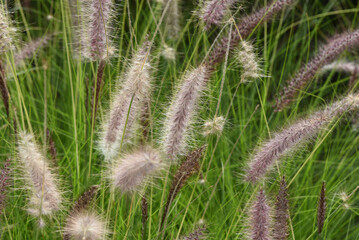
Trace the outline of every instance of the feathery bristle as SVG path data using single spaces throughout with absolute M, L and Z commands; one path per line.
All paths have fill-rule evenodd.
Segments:
M 96 214 L 92 212 L 85 211 L 81 211 L 76 213 L 68 219 L 67 225 L 65 229 L 65 237 L 69 236 L 76 240 L 99 240 L 104 239 L 107 233 L 106 226 L 105 222 Z
M 326 208 L 326 198 L 325 193 L 326 191 L 325 186 L 325 182 L 323 182 L 321 188 L 320 194 L 318 202 L 317 219 L 318 233 L 321 234 L 324 224 L 325 220 Z
M 161 228 L 162 228 L 165 221 L 166 220 L 169 209 L 170 206 L 172 202 L 176 197 L 189 178 L 200 170 L 200 165 L 199 161 L 202 155 L 203 150 L 207 147 L 203 146 L 193 151 L 189 154 L 187 155 L 186 160 L 182 162 L 180 166 L 176 172 L 171 185 L 166 204 L 164 212 L 162 218 Z
M 123 138 L 130 137 L 132 132 L 134 132 L 133 126 L 135 121 L 139 119 L 141 114 L 141 110 L 144 108 L 144 104 L 149 102 L 151 91 L 151 82 L 150 69 L 151 67 L 149 59 L 150 43 L 146 41 L 134 56 L 125 76 L 122 88 L 115 94 L 108 117 L 108 119 L 102 126 L 103 131 L 100 138 L 99 147 L 106 160 L 111 161 L 118 153 L 121 146 L 121 142 L 126 142 Z
M 0 215 L 2 214 L 3 210 L 5 207 L 7 193 L 6 193 L 8 185 L 10 184 L 9 180 L 10 180 L 11 169 L 10 168 L 11 160 L 9 157 L 5 162 L 2 169 L 1 168 L 0 179 Z
M 299 91 L 306 87 L 309 82 L 315 75 L 320 68 L 325 64 L 332 61 L 337 57 L 345 50 L 359 45 L 359 30 L 344 33 L 329 40 L 327 44 L 318 52 L 316 56 L 311 59 L 306 65 L 302 66 L 300 70 L 291 78 L 288 80 L 286 85 L 279 95 L 279 100 L 277 98 L 276 111 L 280 111 L 294 101 L 296 96 Z
M 275 205 L 274 219 L 273 228 L 273 240 L 286 240 L 288 237 L 288 220 L 289 218 L 288 209 L 289 211 L 288 196 L 287 186 L 284 175 L 280 182 L 280 187 L 278 192 L 277 199 Z
M 241 65 L 242 67 L 241 78 L 241 82 L 248 82 L 252 80 L 252 79 L 256 79 L 260 77 L 260 68 L 258 63 L 256 59 L 256 54 L 255 56 L 254 48 L 252 44 L 246 41 L 241 41 L 240 46 L 237 52 L 237 59 Z
M 24 62 L 24 60 L 28 59 L 34 56 L 36 53 L 40 48 L 44 48 L 48 43 L 52 36 L 53 35 L 49 34 L 34 40 L 30 42 L 23 46 L 20 50 L 15 53 L 14 54 L 14 61 L 16 66 L 17 66 Z
M 242 18 L 239 23 L 236 27 L 236 31 L 232 31 L 232 35 L 228 37 L 224 37 L 219 41 L 211 52 L 209 56 L 208 62 L 208 66 L 211 66 L 212 68 L 222 61 L 226 55 L 228 43 L 228 39 L 230 39 L 230 49 L 234 49 L 239 43 L 243 39 L 247 38 L 248 35 L 261 23 L 271 19 L 274 15 L 280 11 L 286 6 L 292 4 L 296 0 L 276 0 L 271 3 L 267 4 L 267 6 L 254 12 L 247 16 Z
M 203 133 L 205 136 L 214 134 L 219 135 L 222 133 L 225 123 L 225 118 L 222 116 L 215 116 L 212 120 L 208 121 L 207 120 L 204 124 L 204 133 Z
M 113 168 L 111 177 L 113 186 L 123 192 L 127 192 L 135 190 L 144 185 L 144 181 L 157 172 L 162 169 L 163 165 L 161 161 L 161 157 L 158 151 L 148 146 L 145 146 L 140 149 L 128 154 L 126 154 L 119 159 L 117 165 Z
M 42 221 L 41 216 L 44 215 L 50 215 L 54 212 L 60 209 L 61 201 L 61 194 L 57 185 L 57 179 L 48 166 L 47 161 L 39 149 L 32 135 L 22 131 L 19 135 L 18 149 L 19 159 L 22 166 L 23 170 L 26 175 L 25 182 L 31 191 L 31 195 L 29 198 L 29 206 L 28 211 L 31 215 L 40 217 L 40 221 Z
M 180 86 L 177 92 L 173 98 L 172 103 L 166 115 L 166 119 L 164 125 L 165 130 L 163 143 L 164 147 L 164 151 L 171 160 L 175 160 L 176 156 L 183 153 L 186 147 L 186 139 L 188 135 L 189 128 L 193 122 L 193 118 L 196 113 L 198 102 L 202 92 L 204 91 L 208 78 L 209 71 L 207 65 L 203 65 L 195 69 L 186 73 Z
M 265 142 L 256 152 L 249 163 L 249 167 L 246 176 L 246 180 L 255 183 L 265 174 L 275 161 L 287 153 L 298 148 L 305 141 L 316 135 L 321 130 L 329 124 L 333 120 L 345 112 L 359 108 L 359 95 L 353 95 L 351 94 L 341 100 L 336 102 L 322 110 L 314 113 L 305 119 L 301 120 L 278 133 L 271 139 Z
M 258 194 L 256 199 L 253 204 L 251 209 L 250 228 L 250 236 L 252 240 L 269 240 L 270 238 L 269 232 L 270 216 L 270 208 L 267 201 L 264 190 L 262 189 L 261 189 Z
M 209 0 L 205 1 L 204 5 L 201 10 L 200 18 L 205 22 L 205 29 L 207 30 L 213 25 L 219 25 L 227 11 L 237 0 Z
M 15 48 L 14 44 L 15 42 L 15 36 L 16 30 L 12 25 L 12 21 L 9 16 L 9 14 L 5 9 L 5 5 L 1 3 L 0 8 L 0 30 L 1 28 L 0 35 L 0 54 L 2 54 L 10 50 L 16 49 Z

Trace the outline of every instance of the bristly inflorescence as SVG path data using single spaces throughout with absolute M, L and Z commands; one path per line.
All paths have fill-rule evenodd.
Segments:
M 5 8 L 5 4 L 1 4 L 0 7 L 0 30 L 1 28 L 0 35 L 0 54 L 2 54 L 10 50 L 16 49 L 14 44 L 16 39 L 16 30 L 17 29 L 12 26 L 13 24 L 8 12 Z
M 114 167 L 111 171 L 111 181 L 114 188 L 119 190 L 124 193 L 129 192 L 136 190 L 140 187 L 145 185 L 145 181 L 147 180 L 156 173 L 160 171 L 164 166 L 161 160 L 161 156 L 159 152 L 155 149 L 149 146 L 144 146 L 139 149 L 134 151 L 131 153 L 125 154 L 119 158 Z
M 340 35 L 336 36 L 329 40 L 327 44 L 323 46 L 316 56 L 311 59 L 306 65 L 302 66 L 298 72 L 291 78 L 287 81 L 286 85 L 279 95 L 276 106 L 276 111 L 281 111 L 292 102 L 295 100 L 297 93 L 307 86 L 309 82 L 323 65 L 332 61 L 337 57 L 345 50 L 359 45 L 359 30 L 356 30 L 352 32 L 346 32 Z
M 125 75 L 122 87 L 114 95 L 114 99 L 111 104 L 107 119 L 102 126 L 102 132 L 100 138 L 99 147 L 106 160 L 111 161 L 118 153 L 122 144 L 126 142 L 135 131 L 134 126 L 135 122 L 141 117 L 141 113 L 144 108 L 146 103 L 148 103 L 151 95 L 151 80 L 150 71 L 151 67 L 150 62 L 150 43 L 146 41 L 133 57 Z
M 85 59 L 92 61 L 96 61 L 108 59 L 112 55 L 114 54 L 114 48 L 112 44 L 111 31 L 112 13 L 113 5 L 112 0 L 78 0 L 80 1 L 73 0 L 71 8 L 77 10 L 72 10 L 73 14 L 73 25 L 76 27 L 75 42 L 79 43 L 76 45 L 79 56 L 80 55 Z
M 205 29 L 207 30 L 213 25 L 219 25 L 223 19 L 227 11 L 237 0 L 206 0 L 204 3 L 203 7 L 201 8 L 200 17 L 204 22 L 205 24 Z
M 239 45 L 239 49 L 237 51 L 236 57 L 240 64 L 242 68 L 241 77 L 241 82 L 248 82 L 254 79 L 254 80 L 261 76 L 260 73 L 261 70 L 257 60 L 257 58 L 255 54 L 253 45 L 249 42 L 244 40 L 242 41 L 241 41 Z
M 214 116 L 214 118 L 205 122 L 203 128 L 204 126 L 204 130 L 203 134 L 206 136 L 214 134 L 215 135 L 219 135 L 222 133 L 225 123 L 226 122 L 224 117 L 222 116 Z
M 61 206 L 62 200 L 61 194 L 58 187 L 58 180 L 48 165 L 47 160 L 41 152 L 32 135 L 23 131 L 19 134 L 18 149 L 19 159 L 23 170 L 25 174 L 25 183 L 30 191 L 28 213 L 39 218 L 40 227 L 45 226 L 41 216 L 46 215 L 50 215 L 59 210 Z
M 280 181 L 280 187 L 277 196 L 275 204 L 274 216 L 273 231 L 273 240 L 286 240 L 288 237 L 288 228 L 289 212 L 288 214 L 289 209 L 288 196 L 287 184 L 285 180 L 285 179 L 284 175 Z
M 252 205 L 250 213 L 250 236 L 252 240 L 269 240 L 270 238 L 269 225 L 270 227 L 270 207 L 267 200 L 265 193 L 263 189 L 261 189 Z
M 250 160 L 248 169 L 246 175 L 246 180 L 250 182 L 255 183 L 262 178 L 277 159 L 290 152 L 299 148 L 302 143 L 316 135 L 321 130 L 327 126 L 330 122 L 340 116 L 347 111 L 356 110 L 359 106 L 359 96 L 351 94 L 327 107 L 323 110 L 317 111 L 308 117 L 293 124 L 276 134 L 275 134 L 273 138 L 267 141 L 258 149 Z
M 268 7 L 262 8 L 241 19 L 239 23 L 236 27 L 236 30 L 232 32 L 231 36 L 227 37 L 223 37 L 216 45 L 209 55 L 208 65 L 213 67 L 219 63 L 223 60 L 226 54 L 228 42 L 228 39 L 230 39 L 230 49 L 234 49 L 239 43 L 242 39 L 246 39 L 255 28 L 262 22 L 269 20 L 286 6 L 291 5 L 296 0 L 276 0 L 266 6 Z
M 7 187 L 9 186 L 10 182 L 10 175 L 12 171 L 10 167 L 11 162 L 11 158 L 8 158 L 5 162 L 1 170 L 0 177 L 0 215 L 2 214 L 3 210 L 5 207 L 7 192 Z
M 163 4 L 166 10 L 167 7 L 167 11 L 164 19 L 165 31 L 166 36 L 170 39 L 174 40 L 178 38 L 179 37 L 180 27 L 180 6 L 181 0 L 163 0 Z
M 188 72 L 184 75 L 183 80 L 172 100 L 172 103 L 166 115 L 166 119 L 164 125 L 164 132 L 163 145 L 164 151 L 171 160 L 174 160 L 176 157 L 184 152 L 186 148 L 186 142 L 190 126 L 196 113 L 197 107 L 200 97 L 206 86 L 209 76 L 209 71 L 207 65 L 203 65 Z
M 321 234 L 321 232 L 322 232 L 325 220 L 326 208 L 326 195 L 325 182 L 322 182 L 322 184 L 319 198 L 318 203 L 317 215 L 317 219 L 318 233 Z
M 321 72 L 334 71 L 342 71 L 347 73 L 352 74 L 359 71 L 359 65 L 357 62 L 349 61 L 335 61 L 331 63 L 323 66 L 321 70 Z

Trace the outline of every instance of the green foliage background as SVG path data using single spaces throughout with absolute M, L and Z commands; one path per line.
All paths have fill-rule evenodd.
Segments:
M 259 26 L 250 37 L 260 57 L 264 77 L 245 84 L 240 83 L 241 68 L 235 58 L 230 57 L 227 65 L 221 64 L 209 83 L 208 90 L 203 98 L 198 121 L 195 125 L 191 149 L 204 144 L 209 144 L 200 165 L 205 182 L 200 184 L 201 175 L 196 175 L 186 184 L 172 204 L 165 233 L 158 233 L 159 225 L 169 186 L 165 175 L 146 190 L 149 203 L 149 218 L 146 231 L 148 239 L 176 239 L 194 230 L 200 221 L 206 222 L 208 239 L 243 239 L 248 231 L 248 208 L 258 189 L 264 187 L 269 198 L 274 202 L 280 176 L 285 175 L 289 184 L 290 204 L 290 239 L 318 239 L 316 224 L 316 211 L 321 182 L 327 181 L 327 217 L 323 232 L 323 239 L 359 239 L 359 194 L 354 192 L 347 203 L 349 207 L 345 208 L 340 197 L 341 192 L 351 194 L 358 185 L 358 133 L 352 125 L 352 121 L 357 121 L 357 115 L 345 116 L 296 153 L 286 158 L 269 174 L 264 182 L 254 186 L 243 181 L 244 167 L 255 147 L 284 126 L 337 99 L 348 92 L 349 75 L 334 72 L 315 77 L 307 89 L 301 92 L 297 102 L 283 112 L 274 112 L 273 106 L 276 95 L 282 88 L 285 80 L 313 55 L 330 36 L 358 26 L 359 3 L 348 0 L 337 1 L 299 0 L 294 6 L 283 11 L 271 22 Z M 107 185 L 104 160 L 96 148 L 97 132 L 105 114 L 117 81 L 125 69 L 127 61 L 139 44 L 143 42 L 147 34 L 152 38 L 161 15 L 161 5 L 155 1 L 145 0 L 116 0 L 114 32 L 119 54 L 106 66 L 95 130 L 91 126 L 92 113 L 86 110 L 86 100 L 91 106 L 92 92 L 97 65 L 76 60 L 72 35 L 70 10 L 67 0 L 31 0 L 29 9 L 18 0 L 9 3 L 1 0 L 13 13 L 16 25 L 20 30 L 20 44 L 50 33 L 57 33 L 47 46 L 21 68 L 14 69 L 8 76 L 8 85 L 11 97 L 12 113 L 16 107 L 16 114 L 21 128 L 34 132 L 39 143 L 45 145 L 46 128 L 50 130 L 55 142 L 58 154 L 57 161 L 51 164 L 59 175 L 66 200 L 64 209 L 52 219 L 46 219 L 47 225 L 43 230 L 38 229 L 36 220 L 26 213 L 26 193 L 17 161 L 13 122 L 7 118 L 4 106 L 0 103 L 0 152 L 2 160 L 13 157 L 14 183 L 9 191 L 7 207 L 1 218 L 1 239 L 60 239 L 67 214 L 73 202 L 91 185 L 98 184 L 102 187 L 93 206 L 110 224 L 110 239 L 141 239 L 141 198 L 138 194 L 130 195 L 110 195 Z M 152 60 L 155 85 L 151 110 L 151 123 L 150 142 L 158 147 L 164 113 L 174 90 L 184 72 L 200 64 L 221 28 L 213 28 L 206 33 L 194 12 L 199 9 L 197 1 L 182 0 L 181 32 L 178 41 L 166 40 L 166 26 L 160 26 L 160 33 L 156 36 Z M 228 115 L 223 135 L 206 137 L 201 134 L 201 123 L 214 117 L 219 102 L 218 115 Z M 233 17 L 238 24 L 240 17 L 266 4 L 266 0 L 254 1 L 240 1 L 241 10 L 234 9 Z M 176 61 L 168 61 L 160 54 L 165 43 L 178 49 Z M 357 59 L 356 50 L 342 54 L 341 59 Z M 219 92 L 222 76 L 224 76 L 223 95 L 219 100 Z M 12 52 L 3 57 L 7 63 L 12 63 Z M 177 168 L 173 166 L 169 174 L 169 180 Z M 227 35 L 228 28 L 221 33 Z

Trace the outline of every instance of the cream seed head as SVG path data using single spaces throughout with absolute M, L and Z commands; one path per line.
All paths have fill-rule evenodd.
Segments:
M 218 135 L 222 133 L 225 123 L 225 118 L 222 116 L 215 116 L 212 120 L 206 121 L 204 124 L 204 133 L 202 133 L 206 136 L 211 135 Z

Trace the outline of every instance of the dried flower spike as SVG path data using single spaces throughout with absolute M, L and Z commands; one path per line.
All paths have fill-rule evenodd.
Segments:
M 242 67 L 241 80 L 241 82 L 248 82 L 254 79 L 256 79 L 260 77 L 260 68 L 256 58 L 257 58 L 254 51 L 253 45 L 247 41 L 241 41 L 240 46 L 237 52 L 236 57 Z
M 146 146 L 132 153 L 126 154 L 119 159 L 118 162 L 112 171 L 111 178 L 112 184 L 114 188 L 118 189 L 123 192 L 127 192 L 135 190 L 144 185 L 144 181 L 157 172 L 162 169 L 163 165 L 161 161 L 161 157 L 158 151 L 148 146 Z
M 41 216 L 46 215 L 50 215 L 59 210 L 62 202 L 61 195 L 58 186 L 58 181 L 55 176 L 51 171 L 44 156 L 40 151 L 32 135 L 22 131 L 19 135 L 18 149 L 19 159 L 25 174 L 25 182 L 31 191 L 31 195 L 29 199 L 29 205 L 28 212 L 32 215 L 40 218 L 40 226 L 44 224 Z
M 322 182 L 322 185 L 318 202 L 317 219 L 318 233 L 321 234 L 321 232 L 322 232 L 325 220 L 326 208 L 326 198 L 325 193 L 326 191 L 325 186 L 325 182 Z
M 309 82 L 315 75 L 320 68 L 325 64 L 332 61 L 337 57 L 345 50 L 359 45 L 359 30 L 344 33 L 329 40 L 327 44 L 318 52 L 316 56 L 311 59 L 306 65 L 301 67 L 301 68 L 293 77 L 288 80 L 286 85 L 279 95 L 279 99 L 277 100 L 276 111 L 280 111 L 294 101 L 296 96 L 298 92 L 306 87 Z
M 336 102 L 322 110 L 316 112 L 306 118 L 295 123 L 278 133 L 271 139 L 267 141 L 256 151 L 251 160 L 246 174 L 246 180 L 255 183 L 264 175 L 277 159 L 290 152 L 297 149 L 304 142 L 317 134 L 321 130 L 331 123 L 331 121 L 337 118 L 343 113 L 359 108 L 359 95 L 354 95 L 350 94 L 341 100 Z
M 128 68 L 124 78 L 124 82 L 122 88 L 114 94 L 114 99 L 111 105 L 109 113 L 107 117 L 108 119 L 102 126 L 103 131 L 100 137 L 99 147 L 106 160 L 110 161 L 115 157 L 116 157 L 120 149 L 122 143 L 125 142 L 125 137 L 130 137 L 133 131 L 133 126 L 136 120 L 140 118 L 142 110 L 149 101 L 151 93 L 151 81 L 150 70 L 151 66 L 149 60 L 150 42 L 145 42 L 135 55 L 132 60 L 131 64 Z
M 204 22 L 205 24 L 205 29 L 207 30 L 213 25 L 219 25 L 227 11 L 237 0 L 205 0 L 204 5 L 201 10 L 200 17 Z
M 77 240 L 98 240 L 105 239 L 107 233 L 106 226 L 105 222 L 101 218 L 101 217 L 96 214 L 92 212 L 86 211 L 82 211 L 76 213 L 69 218 L 65 230 L 64 239 L 69 239 L 71 238 Z
M 262 189 L 261 189 L 258 194 L 252 206 L 250 214 L 250 236 L 252 240 L 269 240 L 270 238 L 269 232 L 270 216 L 270 208 L 267 201 L 264 190 Z
M 275 205 L 274 217 L 273 232 L 273 240 L 286 240 L 288 237 L 288 222 L 289 218 L 288 209 L 289 211 L 288 196 L 287 186 L 284 175 L 280 182 L 280 186 L 277 197 Z
M 198 102 L 202 92 L 204 91 L 209 75 L 208 67 L 205 64 L 195 69 L 186 73 L 181 84 L 180 85 L 177 92 L 172 99 L 172 103 L 166 115 L 166 119 L 164 125 L 164 138 L 163 143 L 165 152 L 170 159 L 175 160 L 176 156 L 183 153 L 186 147 L 186 139 L 188 135 L 189 128 L 193 122 L 193 118 L 196 113 Z
M 219 135 L 222 133 L 225 124 L 225 120 L 223 116 L 215 116 L 213 120 L 207 121 L 204 124 L 204 134 L 205 136 L 214 134 Z

